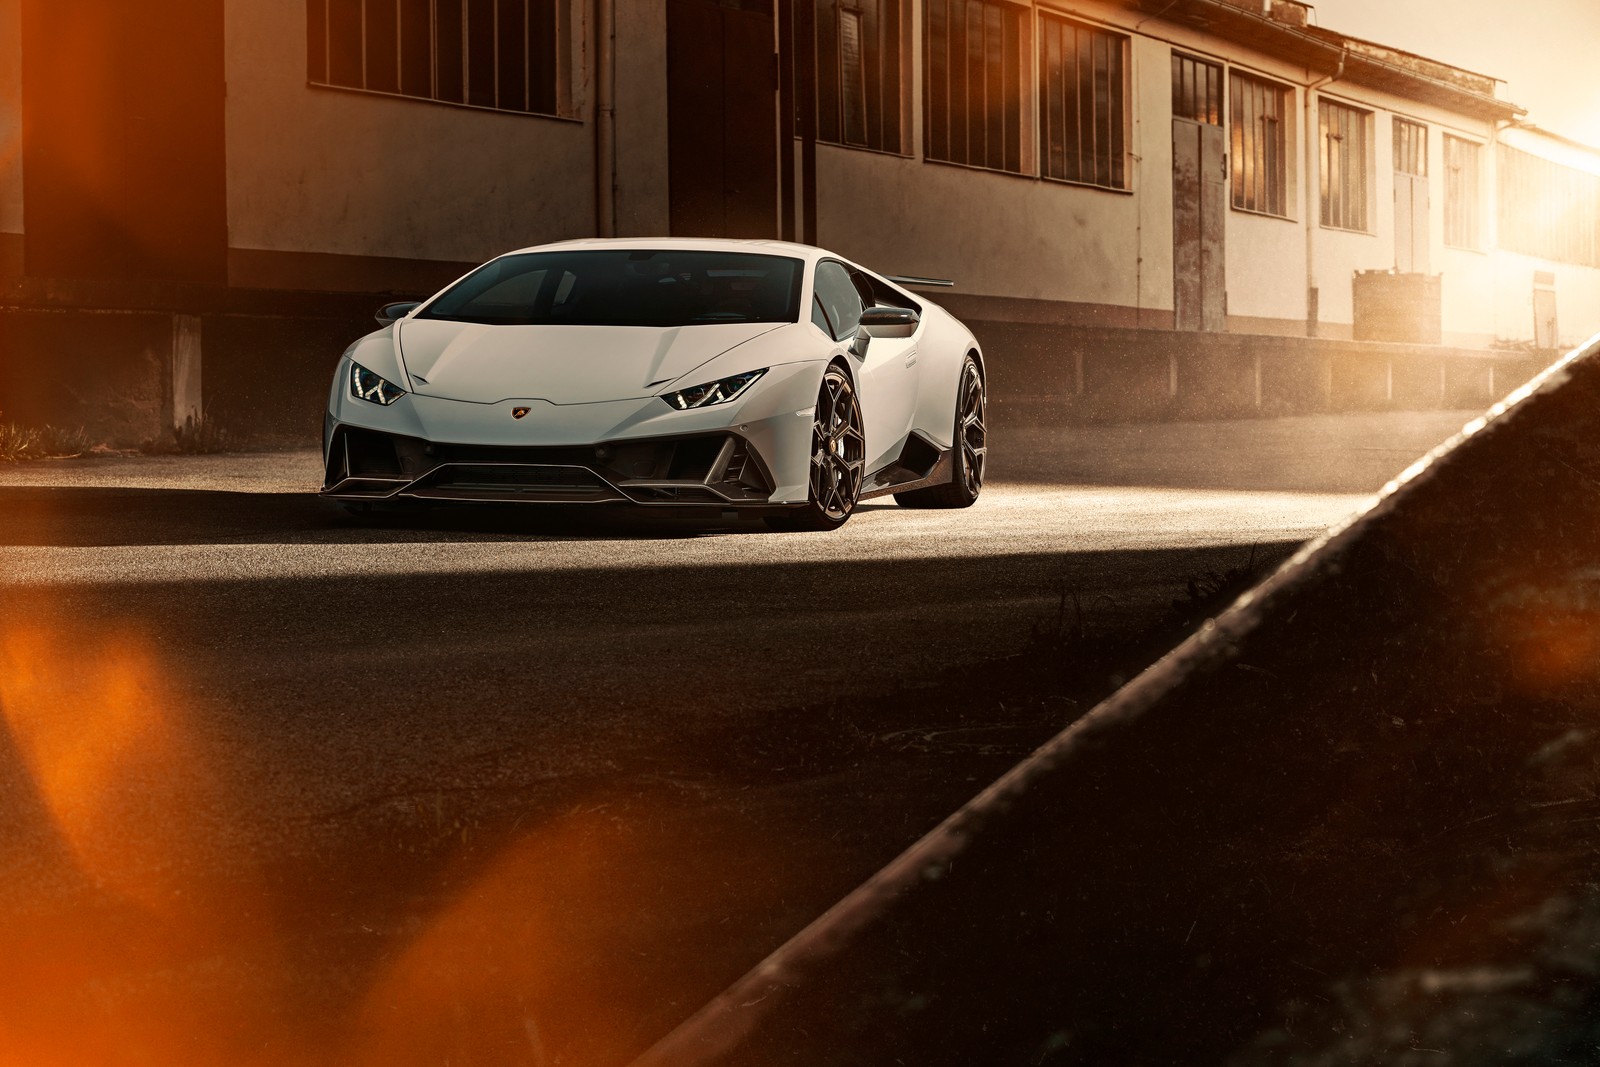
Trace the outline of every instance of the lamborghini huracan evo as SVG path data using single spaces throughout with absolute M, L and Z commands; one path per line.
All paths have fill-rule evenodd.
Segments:
M 880 275 L 820 248 L 760 240 L 575 240 L 514 251 L 489 261 L 424 302 L 387 305 L 377 316 L 382 327 L 348 347 L 335 373 L 324 425 L 325 495 L 359 511 L 384 502 L 624 503 L 755 512 L 777 528 L 827 530 L 845 523 L 861 500 L 890 492 L 903 507 L 959 508 L 973 504 L 982 486 L 986 456 L 984 362 L 974 336 L 951 314 L 900 285 L 937 282 Z

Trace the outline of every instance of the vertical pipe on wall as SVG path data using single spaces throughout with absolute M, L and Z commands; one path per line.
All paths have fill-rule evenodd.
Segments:
M 796 202 L 794 141 L 795 123 L 795 63 L 794 0 L 776 0 L 779 66 L 778 106 L 779 117 L 780 237 L 791 242 L 796 236 Z
M 1319 171 L 1317 165 L 1317 151 L 1320 141 L 1320 134 L 1314 125 L 1313 97 L 1316 90 L 1342 77 L 1345 65 L 1345 52 L 1341 49 L 1335 73 L 1306 85 L 1304 95 L 1302 135 L 1305 146 L 1304 184 L 1305 188 L 1307 337 L 1316 337 L 1319 309 L 1315 256 L 1315 237 L 1320 218 L 1318 207 Z
M 799 64 L 799 103 L 801 135 L 801 208 L 803 216 L 802 241 L 808 244 L 817 244 L 816 142 L 818 126 L 816 25 L 815 0 L 799 0 L 798 11 L 797 45 Z
M 596 48 L 595 168 L 596 196 L 596 230 L 599 237 L 616 236 L 615 187 L 615 35 L 614 0 L 595 0 Z

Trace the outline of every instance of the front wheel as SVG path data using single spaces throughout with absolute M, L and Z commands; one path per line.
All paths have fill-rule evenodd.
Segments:
M 985 472 L 987 448 L 985 417 L 986 400 L 983 380 L 975 359 L 969 355 L 964 362 L 958 387 L 952 450 L 952 476 L 948 483 L 895 494 L 896 503 L 908 508 L 965 508 L 975 502 L 981 490 Z
M 823 379 L 815 409 L 811 445 L 810 487 L 806 506 L 789 514 L 769 518 L 767 523 L 775 529 L 820 531 L 834 529 L 846 522 L 854 510 L 862 489 L 865 464 L 865 445 L 860 404 L 849 378 L 840 367 L 830 366 Z

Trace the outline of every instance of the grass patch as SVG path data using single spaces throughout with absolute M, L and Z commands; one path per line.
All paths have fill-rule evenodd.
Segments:
M 35 428 L 9 422 L 0 422 L 0 461 L 15 461 L 48 458 L 71 458 L 81 456 L 89 452 L 93 444 L 83 427 L 67 428 L 48 425 Z
M 212 454 L 235 450 L 238 446 L 233 435 L 209 412 L 203 412 L 187 417 L 183 425 L 175 428 L 162 438 L 144 442 L 140 449 L 146 453 L 164 454 L 177 453 L 187 455 Z

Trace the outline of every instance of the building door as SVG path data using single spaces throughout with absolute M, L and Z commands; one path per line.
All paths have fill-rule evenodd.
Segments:
M 1227 205 L 1227 149 L 1225 132 L 1221 124 L 1223 111 L 1221 66 L 1176 53 L 1172 57 L 1173 94 L 1174 309 L 1176 329 L 1216 331 L 1226 330 L 1226 291 L 1224 241 Z
M 1421 124 L 1398 118 L 1393 119 L 1394 134 L 1395 268 L 1400 273 L 1429 273 L 1429 196 L 1427 178 L 1427 128 Z
M 778 236 L 777 180 L 776 60 L 774 52 L 774 18 L 771 0 L 668 0 L 669 217 L 672 235 L 753 238 Z
M 1554 349 L 1558 347 L 1559 337 L 1557 326 L 1555 279 L 1554 272 L 1536 271 L 1534 275 L 1533 301 L 1535 338 L 1535 347 L 1539 349 Z

